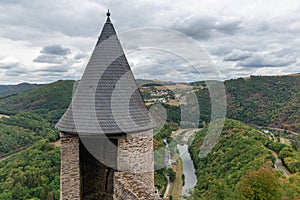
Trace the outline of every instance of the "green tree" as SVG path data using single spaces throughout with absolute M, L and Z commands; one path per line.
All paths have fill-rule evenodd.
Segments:
M 12 195 L 13 199 L 18 200 L 26 199 L 25 198 L 25 193 L 26 195 L 24 187 L 22 186 L 20 182 L 18 182 L 15 186 L 12 191 Z
M 279 182 L 276 178 L 274 174 L 269 170 L 264 168 L 260 168 L 260 169 L 256 171 L 252 171 L 245 174 L 240 181 L 237 186 L 237 190 L 239 194 L 240 199 L 245 200 L 276 200 L 281 199 L 281 188 Z
M 171 182 L 175 181 L 176 177 L 176 174 L 172 168 L 168 168 L 170 169 L 167 169 L 167 174 L 169 177 Z

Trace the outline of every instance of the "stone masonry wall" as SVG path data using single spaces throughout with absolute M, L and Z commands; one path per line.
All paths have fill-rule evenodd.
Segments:
M 104 192 L 100 187 L 95 190 L 99 191 L 102 194 L 100 198 L 109 199 L 109 196 L 104 196 L 110 193 L 109 190 L 113 189 L 113 200 L 123 200 L 127 199 L 136 200 L 142 199 L 153 200 L 157 200 L 161 199 L 157 193 L 155 193 L 154 182 L 154 169 L 153 140 L 152 131 L 145 131 L 133 135 L 129 135 L 126 139 L 118 139 L 117 144 L 118 142 L 118 170 L 121 172 L 116 172 L 112 171 L 113 176 L 113 188 L 109 189 L 109 176 L 102 174 L 108 172 L 107 170 L 101 167 L 97 167 L 97 170 L 91 168 L 85 171 L 86 181 L 81 180 L 82 176 L 81 165 L 91 164 L 89 160 L 80 160 L 80 155 L 86 157 L 86 153 L 81 151 L 80 150 L 80 141 L 78 137 L 69 137 L 68 135 L 64 135 L 61 139 L 61 200 L 68 200 L 83 199 L 82 183 L 92 179 L 88 176 L 87 172 L 90 171 L 91 175 L 96 173 L 101 179 L 95 178 L 95 182 L 103 183 L 106 179 L 105 183 L 108 184 Z M 94 166 L 94 161 L 92 165 Z
M 136 178 L 134 174 L 127 172 L 115 172 L 114 181 L 114 200 L 162 200 L 162 199 L 157 192 L 156 194 L 153 188 L 149 188 L 145 183 L 137 179 Z
M 153 139 L 152 130 L 138 133 L 130 135 L 125 139 L 118 139 L 118 171 L 129 172 L 135 174 L 135 178 L 145 183 L 149 188 L 154 189 L 154 164 Z
M 78 137 L 64 137 L 62 138 L 61 139 L 61 165 L 60 192 L 61 190 L 60 199 L 63 200 L 70 200 L 81 199 L 81 187 L 80 172 L 79 139 Z

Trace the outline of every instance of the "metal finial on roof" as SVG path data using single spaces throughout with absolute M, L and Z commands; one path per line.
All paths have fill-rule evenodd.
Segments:
M 111 13 L 110 15 L 109 8 L 106 14 L 108 18 L 109 16 L 110 18 Z

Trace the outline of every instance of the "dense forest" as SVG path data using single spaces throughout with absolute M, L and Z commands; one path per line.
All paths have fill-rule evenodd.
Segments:
M 65 111 L 71 100 L 74 85 L 74 81 L 60 81 L 53 83 L 37 87 L 19 94 L 11 95 L 0 98 L 0 113 L 10 116 L 0 118 L 0 158 L 8 156 L 5 160 L 0 162 L 0 199 L 7 200 L 36 199 L 47 199 L 52 200 L 59 199 L 59 184 L 60 162 L 60 152 L 59 147 L 55 147 L 53 143 L 59 139 L 59 132 L 53 127 L 57 121 Z M 21 152 L 10 157 L 12 153 Z
M 300 76 L 250 76 L 252 77 L 228 80 L 224 82 L 227 96 L 227 118 L 239 120 L 244 122 L 247 124 L 251 124 L 259 126 L 268 126 L 286 129 L 293 131 L 300 131 Z M 209 123 L 211 112 L 209 90 L 206 88 L 201 90 L 195 91 L 198 99 L 201 114 L 200 119 L 200 127 L 203 121 Z M 196 82 L 191 85 L 205 85 L 205 82 Z
M 267 174 L 269 179 L 278 184 L 274 190 L 280 192 L 275 194 L 276 198 L 294 199 L 300 192 L 299 178 L 300 160 L 299 152 L 300 142 L 300 136 L 296 137 L 292 146 L 272 142 L 268 137 L 249 125 L 281 128 L 296 132 L 300 130 L 300 76 L 266 77 L 261 76 L 225 81 L 228 105 L 227 110 L 227 118 L 243 121 L 227 120 L 222 135 L 213 150 L 207 157 L 199 159 L 198 155 L 211 114 L 209 90 L 205 87 L 205 82 L 197 82 L 193 84 L 204 86 L 195 92 L 199 103 L 200 113 L 199 126 L 205 128 L 196 137 L 190 148 L 197 170 L 197 174 L 199 182 L 194 192 L 195 196 L 207 199 L 235 199 L 239 197 L 229 195 L 248 195 L 244 190 L 252 180 L 263 179 L 260 174 Z M 0 199 L 59 199 L 59 167 L 60 161 L 59 148 L 51 144 L 58 139 L 58 131 L 53 127 L 70 103 L 74 89 L 75 81 L 58 81 L 53 83 L 35 87 L 24 91 L 15 92 L 11 91 L 10 95 L 0 96 L 0 114 L 6 115 L 10 118 L 0 117 L 0 159 L 22 150 L 20 153 L 0 162 Z M 167 123 L 154 137 L 154 147 L 161 150 L 164 145 L 161 138 L 167 138 L 170 142 L 171 132 L 177 129 L 181 118 L 181 108 L 173 105 L 163 104 L 167 113 Z M 167 183 L 165 176 L 166 170 L 163 163 L 155 163 L 157 170 L 155 176 L 155 185 L 163 193 Z M 274 151 L 292 174 L 288 179 L 280 173 L 274 171 L 272 166 L 275 159 L 270 150 Z M 163 161 L 163 153 L 156 152 L 155 157 Z M 244 191 L 242 194 L 235 191 Z
M 227 117 L 239 120 L 249 124 L 253 124 L 261 126 L 270 126 L 282 128 L 294 131 L 300 131 L 300 76 L 278 76 L 274 77 L 258 76 L 251 76 L 250 78 L 246 79 L 241 78 L 234 80 L 225 81 L 225 85 L 227 90 L 227 100 L 228 102 Z
M 42 139 L 47 139 L 52 142 L 53 142 L 59 139 L 59 132 L 53 128 L 53 125 L 47 121 L 47 120 L 36 114 L 28 112 L 22 112 L 24 113 L 19 113 L 8 118 L 2 118 L 0 121 L 0 144 L 1 142 L 0 151 L 0 157 L 6 156 L 25 147 L 27 147 L 31 145 L 35 142 Z
M 50 200 L 59 200 L 60 191 L 59 190 L 60 156 L 60 149 L 46 140 L 40 140 L 32 146 L 19 154 L 0 163 L 0 199 L 7 200 L 37 199 Z
M 290 156 L 294 157 L 292 154 L 299 156 L 300 153 L 286 145 L 281 144 L 280 148 L 263 133 L 256 129 L 248 126 L 238 121 L 227 119 L 221 135 L 219 139 L 209 154 L 204 157 L 199 157 L 202 143 L 207 132 L 207 127 L 197 133 L 192 143 L 189 148 L 196 170 L 198 181 L 197 185 L 194 190 L 193 196 L 195 199 L 268 199 L 272 200 L 283 199 L 296 199 L 300 197 L 300 160 L 295 161 L 294 165 L 299 166 L 291 172 L 294 173 L 288 178 L 283 176 L 280 171 L 275 171 L 273 167 L 275 159 L 270 150 L 275 150 L 279 152 L 279 155 Z M 247 189 L 251 188 L 252 194 L 250 198 Z M 258 188 L 264 185 L 269 186 L 265 188 Z M 290 155 L 285 155 L 287 150 Z

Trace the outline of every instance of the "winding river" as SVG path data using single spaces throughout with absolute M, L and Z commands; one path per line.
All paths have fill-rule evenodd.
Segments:
M 197 178 L 195 173 L 195 169 L 190 155 L 188 151 L 188 145 L 186 144 L 182 145 L 178 144 L 177 147 L 180 153 L 180 156 L 182 160 L 183 166 L 183 173 L 185 177 L 184 182 L 185 180 L 185 183 L 182 189 L 182 194 L 180 195 L 188 195 L 188 190 L 192 189 L 197 183 Z

